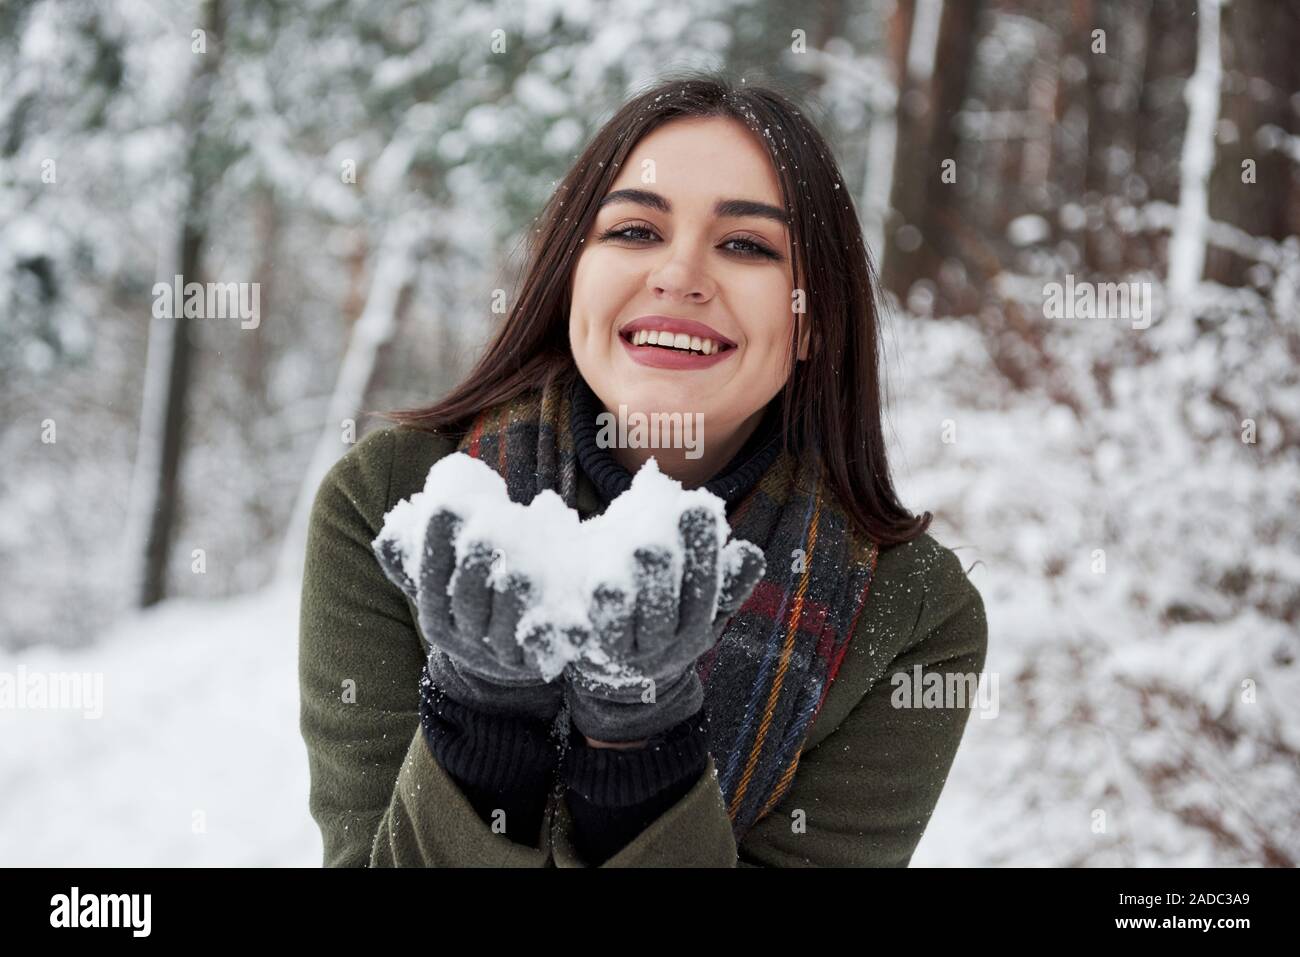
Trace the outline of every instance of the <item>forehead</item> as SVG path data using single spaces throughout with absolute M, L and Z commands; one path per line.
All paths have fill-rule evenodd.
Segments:
M 781 206 L 780 186 L 768 154 L 748 128 L 730 117 L 692 117 L 673 120 L 643 137 L 632 150 L 610 189 L 645 188 L 687 201 L 694 197 L 710 202 L 717 197 L 740 197 Z M 654 182 L 646 182 L 652 169 Z

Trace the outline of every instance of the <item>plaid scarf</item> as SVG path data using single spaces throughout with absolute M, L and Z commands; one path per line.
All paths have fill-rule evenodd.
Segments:
M 804 742 L 841 664 L 872 582 L 879 548 L 853 525 L 826 483 L 819 456 L 797 458 L 784 449 L 729 515 L 733 535 L 763 547 L 767 564 L 764 578 L 729 622 L 718 644 L 696 662 L 703 686 L 709 745 L 737 844 L 748 830 L 774 808 L 793 783 Z M 527 505 L 543 488 L 555 491 L 572 508 L 576 508 L 579 469 L 570 422 L 573 369 L 553 376 L 543 388 L 481 413 L 462 437 L 458 450 L 489 463 L 504 477 L 512 500 Z

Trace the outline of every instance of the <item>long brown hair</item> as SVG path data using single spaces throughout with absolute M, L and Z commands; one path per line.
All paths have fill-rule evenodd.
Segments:
M 882 546 L 909 541 L 927 530 L 932 513 L 914 516 L 900 504 L 890 477 L 882 428 L 877 280 L 849 192 L 824 138 L 791 100 L 773 88 L 733 83 L 724 73 L 690 71 L 659 83 L 630 100 L 599 130 L 550 198 L 530 239 L 522 287 L 505 320 L 465 379 L 432 406 L 380 413 L 392 422 L 427 431 L 461 434 L 481 411 L 577 373 L 568 338 L 571 276 L 599 205 L 637 141 L 663 124 L 684 117 L 731 117 L 747 126 L 768 151 L 789 217 L 795 288 L 805 290 L 805 317 L 812 320 L 808 358 L 797 366 L 793 361 L 799 337 L 798 323 L 792 324 L 789 375 L 783 390 L 783 441 L 786 447 L 819 449 L 833 490 L 864 533 Z

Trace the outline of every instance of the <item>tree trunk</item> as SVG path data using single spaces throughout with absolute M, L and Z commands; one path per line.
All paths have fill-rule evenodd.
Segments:
M 1291 124 L 1290 95 L 1300 87 L 1300 60 L 1293 48 L 1300 18 L 1283 4 L 1231 3 L 1223 8 L 1223 48 L 1224 70 L 1221 135 L 1217 139 L 1218 150 L 1209 195 L 1211 220 L 1230 224 L 1250 234 L 1279 241 L 1300 231 L 1295 200 L 1295 165 L 1284 149 L 1269 148 L 1278 131 L 1287 131 Z M 1206 277 L 1235 287 L 1247 283 L 1246 271 L 1255 262 L 1222 248 L 1207 250 Z
M 958 203 L 956 185 L 940 180 L 944 160 L 956 161 L 960 137 L 955 120 L 967 94 L 971 78 L 982 0 L 949 0 L 942 4 L 935 47 L 927 53 L 920 4 L 913 18 L 908 58 L 908 73 L 900 101 L 897 150 L 892 205 L 898 216 L 886 238 L 884 282 L 903 301 L 914 283 L 921 278 L 939 281 L 939 268 L 947 257 L 960 256 L 958 245 L 947 224 L 955 216 Z
M 145 392 L 133 482 L 130 534 L 133 542 L 131 561 L 136 563 L 135 600 L 139 607 L 147 607 L 165 598 L 167 566 L 180 508 L 180 474 L 186 434 L 186 398 L 190 383 L 194 349 L 182 302 L 173 302 L 172 315 L 151 319 L 145 379 Z M 212 132 L 206 129 L 221 58 L 221 34 L 225 31 L 220 0 L 205 0 L 202 20 L 207 46 L 197 57 L 184 106 L 187 147 L 185 166 L 187 185 L 177 238 L 172 249 L 161 257 L 163 267 L 161 281 L 171 285 L 176 274 L 185 282 L 202 280 L 202 254 L 206 236 L 208 199 L 220 174 L 213 166 Z
M 352 420 L 352 441 L 359 436 L 355 420 L 372 385 L 380 350 L 393 337 L 398 315 L 414 277 L 414 250 L 422 235 L 419 224 L 399 220 L 391 225 L 377 252 L 369 294 L 361 317 L 353 324 L 320 437 L 299 490 L 277 563 L 277 577 L 283 580 L 293 580 L 301 576 L 311 510 L 319 486 L 348 443 L 343 434 L 345 423 Z
M 1220 46 L 1220 0 L 1199 0 L 1199 14 L 1196 67 L 1185 88 L 1188 107 L 1188 119 L 1181 152 L 1179 207 L 1169 246 L 1168 282 L 1173 319 L 1188 302 L 1203 274 L 1209 215 L 1208 185 L 1215 154 L 1215 128 L 1219 113 L 1222 74 Z
M 1134 198 L 1138 205 L 1156 201 L 1177 203 L 1179 191 L 1175 145 L 1181 143 L 1186 127 L 1187 111 L 1182 92 L 1195 65 L 1197 17 L 1190 15 L 1189 5 L 1181 0 L 1152 0 L 1148 13 L 1147 37 L 1136 125 L 1135 169 L 1143 192 Z M 1165 268 L 1167 243 L 1163 234 L 1148 232 L 1133 237 L 1127 250 L 1127 259 L 1132 268 L 1157 272 Z
M 1093 21 L 1088 27 L 1087 45 L 1082 55 L 1087 66 L 1087 139 L 1084 193 L 1086 204 L 1107 208 L 1112 198 L 1124 195 L 1124 182 L 1136 167 L 1137 127 L 1149 13 L 1141 7 L 1114 0 L 1098 0 L 1093 7 Z M 1105 217 L 1100 228 L 1084 230 L 1083 253 L 1090 272 L 1116 274 L 1135 264 L 1129 257 L 1129 238 Z M 1091 29 L 1104 30 L 1106 53 L 1092 53 Z

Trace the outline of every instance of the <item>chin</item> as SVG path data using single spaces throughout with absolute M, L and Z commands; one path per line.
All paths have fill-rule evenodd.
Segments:
M 615 407 L 620 403 L 627 405 L 629 411 L 639 411 L 647 413 L 662 412 L 706 412 L 713 405 L 707 392 L 703 392 L 697 388 L 687 388 L 676 386 L 660 377 L 646 377 L 653 380 L 642 383 L 623 382 L 617 385 Z

